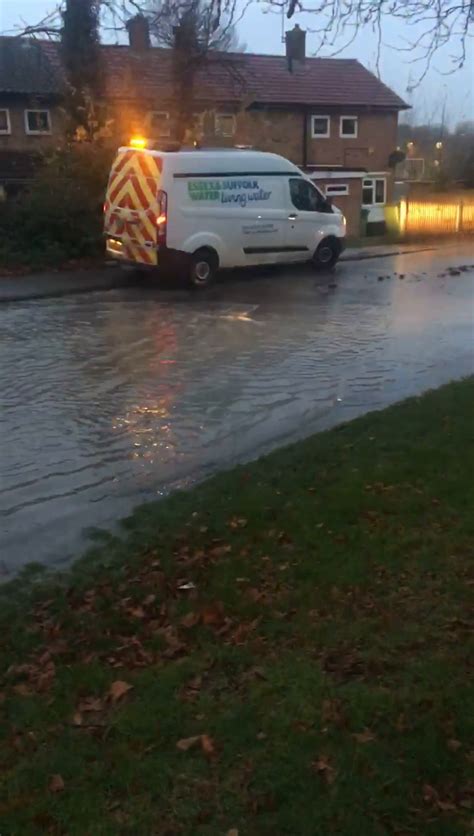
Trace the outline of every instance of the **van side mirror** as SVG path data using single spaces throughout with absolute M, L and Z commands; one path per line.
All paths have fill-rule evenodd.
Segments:
M 333 203 L 333 198 L 330 196 L 326 196 L 326 204 L 328 207 L 332 207 Z

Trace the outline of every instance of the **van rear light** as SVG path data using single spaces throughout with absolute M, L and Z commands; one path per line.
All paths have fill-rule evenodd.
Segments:
M 161 189 L 157 194 L 158 212 L 156 219 L 157 233 L 157 242 L 158 246 L 165 247 L 167 238 L 167 193 Z

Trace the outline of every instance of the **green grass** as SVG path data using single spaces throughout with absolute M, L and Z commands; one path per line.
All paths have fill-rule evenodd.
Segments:
M 4 673 L 0 723 L 0 831 L 3 836 L 28 836 L 42 833 L 81 836 L 225 834 L 235 828 L 241 836 L 460 836 L 474 831 L 474 682 L 473 625 L 474 479 L 473 434 L 474 380 L 468 380 L 361 419 L 214 478 L 194 490 L 136 510 L 119 539 L 103 534 L 87 557 L 62 578 L 33 573 L 4 589 L 0 597 L 1 660 Z M 134 687 L 114 702 L 110 695 L 111 684 L 120 680 Z M 176 745 L 180 740 L 202 735 L 186 752 Z

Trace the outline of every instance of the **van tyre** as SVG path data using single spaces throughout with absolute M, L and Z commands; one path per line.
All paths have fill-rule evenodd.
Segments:
M 315 267 L 320 270 L 333 268 L 338 260 L 340 253 L 339 241 L 329 238 L 321 242 L 315 252 L 312 260 Z
M 204 249 L 200 249 L 193 254 L 190 259 L 188 276 L 191 286 L 198 288 L 202 288 L 207 287 L 213 283 L 218 267 L 218 260 L 217 256 L 212 250 Z

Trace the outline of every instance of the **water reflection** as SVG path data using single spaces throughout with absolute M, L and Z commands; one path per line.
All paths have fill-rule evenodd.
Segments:
M 7 570 L 31 560 L 58 562 L 69 559 L 80 544 L 83 526 L 109 524 L 139 501 L 155 496 L 175 482 L 225 466 L 290 437 L 296 437 L 472 371 L 472 274 L 463 274 L 458 280 L 438 278 L 439 263 L 431 265 L 431 256 L 421 256 L 341 266 L 334 278 L 317 280 L 308 272 L 262 277 L 255 281 L 232 281 L 202 296 L 140 288 L 10 306 L 3 309 L 0 346 L 2 369 L 1 411 L 0 550 Z M 378 281 L 381 273 L 392 277 Z M 393 272 L 406 274 L 402 281 Z

